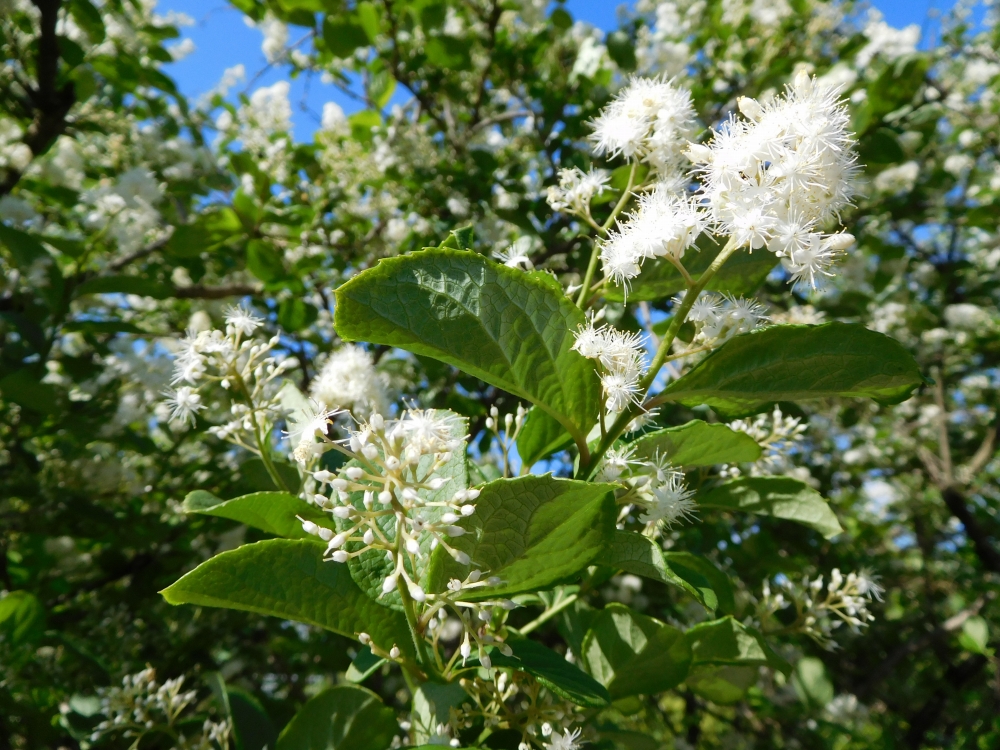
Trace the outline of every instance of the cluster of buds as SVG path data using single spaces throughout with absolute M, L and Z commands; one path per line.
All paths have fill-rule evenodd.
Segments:
M 195 690 L 183 691 L 184 676 L 178 677 L 158 684 L 154 668 L 149 668 L 123 678 L 122 686 L 100 690 L 100 711 L 106 718 L 97 724 L 89 739 L 94 743 L 109 734 L 119 734 L 126 737 L 139 736 L 158 727 L 173 728 L 185 712 L 196 700 L 197 694 Z M 201 734 L 191 737 L 179 736 L 179 747 L 204 749 L 228 747 L 228 740 L 231 727 L 228 719 L 217 723 L 207 719 L 203 722 Z M 183 717 L 186 724 L 189 718 Z
M 547 203 L 556 211 L 566 212 L 589 217 L 591 201 L 595 195 L 600 195 L 607 187 L 611 176 L 608 171 L 599 169 L 585 173 L 576 167 L 560 169 L 558 186 L 550 186 L 547 191 Z
M 633 458 L 634 448 L 612 448 L 605 454 L 596 481 L 621 484 L 622 488 L 616 491 L 616 499 L 621 508 L 618 522 L 624 522 L 636 507 L 642 511 L 638 521 L 646 525 L 646 533 L 652 536 L 662 529 L 671 527 L 674 523 L 692 518 L 698 506 L 692 499 L 694 492 L 687 487 L 683 473 L 671 466 L 668 461 L 658 455 L 652 460 L 640 460 Z
M 394 592 L 401 582 L 412 599 L 421 603 L 428 597 L 418 583 L 421 564 L 439 544 L 459 563 L 469 565 L 468 555 L 452 547 L 447 540 L 466 533 L 456 522 L 474 513 L 479 490 L 462 488 L 449 492 L 447 476 L 439 476 L 456 451 L 464 451 L 461 420 L 450 413 L 410 409 L 397 420 L 387 420 L 377 413 L 350 433 L 344 447 L 327 438 L 324 422 L 335 413 L 323 412 L 314 422 L 314 432 L 325 439 L 315 449 L 336 446 L 352 460 L 337 473 L 322 469 L 311 474 L 321 491 L 307 494 L 306 499 L 334 515 L 338 532 L 303 520 L 303 529 L 327 542 L 326 558 L 341 563 L 370 551 L 383 552 L 393 565 L 383 581 L 383 594 Z M 302 434 L 300 442 L 311 439 L 314 435 Z
M 597 360 L 602 368 L 601 380 L 608 412 L 617 416 L 640 397 L 639 383 L 645 371 L 645 354 L 642 344 L 642 335 L 618 330 L 609 325 L 595 326 L 596 319 L 591 319 L 588 324 L 577 332 L 573 349 L 586 358 Z
M 504 469 L 504 476 L 510 476 L 510 449 L 514 446 L 526 419 L 527 411 L 519 404 L 515 414 L 509 413 L 503 416 L 502 427 L 498 408 L 494 405 L 490 410 L 490 415 L 485 421 L 485 427 L 495 434 L 503 457 Z
M 857 633 L 875 619 L 867 607 L 872 599 L 880 601 L 884 590 L 878 583 L 875 577 L 864 571 L 843 575 L 839 569 L 833 569 L 828 583 L 824 586 L 824 575 L 813 579 L 805 577 L 801 583 L 783 580 L 773 592 L 769 581 L 764 581 L 761 601 L 758 603 L 757 614 L 765 632 L 804 633 L 829 650 L 837 647 L 833 639 L 834 631 L 846 624 L 852 632 Z M 776 613 L 794 606 L 796 617 L 791 625 L 771 627 Z
M 763 456 L 751 469 L 751 475 L 783 473 L 791 469 L 790 454 L 801 445 L 807 425 L 802 423 L 801 418 L 785 416 L 779 407 L 775 406 L 770 415 L 764 414 L 752 419 L 742 419 L 729 423 L 729 428 L 746 433 L 765 449 Z M 729 475 L 735 475 L 739 472 L 729 469 Z
M 264 322 L 242 306 L 227 310 L 225 331 L 213 329 L 198 332 L 190 331 L 180 345 L 174 364 L 173 388 L 165 393 L 170 419 L 174 422 L 194 424 L 197 414 L 205 408 L 199 388 L 207 383 L 216 383 L 232 394 L 231 417 L 228 422 L 209 428 L 213 435 L 255 452 L 259 451 L 261 442 L 282 414 L 277 395 L 283 376 L 296 365 L 295 360 L 276 357 L 271 353 L 279 342 L 277 335 L 266 342 L 256 340 L 252 335 Z
M 538 682 L 526 672 L 495 672 L 487 679 L 480 677 L 462 679 L 461 684 L 474 703 L 466 703 L 451 712 L 451 729 L 453 734 L 481 723 L 492 729 L 511 729 L 522 732 L 518 750 L 537 750 L 540 746 L 546 750 L 578 750 L 581 730 L 559 729 L 583 722 L 584 718 L 574 705 L 542 690 Z

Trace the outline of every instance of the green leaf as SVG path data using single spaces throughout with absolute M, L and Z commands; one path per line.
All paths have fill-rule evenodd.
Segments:
M 327 47 L 334 56 L 342 59 L 351 56 L 356 49 L 363 46 L 367 46 L 369 42 L 368 36 L 363 26 L 356 22 L 337 19 L 327 16 L 323 23 L 323 39 Z
M 681 631 L 652 618 L 635 612 L 622 604 L 611 603 L 595 617 L 585 637 L 581 656 L 584 666 L 598 681 L 606 686 L 613 699 L 639 694 L 656 694 L 675 687 L 685 679 L 691 660 L 691 652 L 687 641 Z
M 581 446 L 596 420 L 601 404 L 600 384 L 593 364 L 572 350 L 575 330 L 584 323 L 583 313 L 566 297 L 556 280 L 542 273 L 529 274 L 500 265 L 472 252 L 432 249 L 383 260 L 336 290 L 335 328 L 342 339 L 394 346 L 439 359 L 516 396 L 532 402 L 560 422 Z
M 698 696 L 722 705 L 735 703 L 743 699 L 748 689 L 757 681 L 758 668 L 752 667 L 702 665 L 692 666 L 685 683 Z
M 894 339 L 856 324 L 833 322 L 817 326 L 805 325 L 775 326 L 737 336 L 727 342 L 682 377 L 668 385 L 661 394 L 665 399 L 691 407 L 706 404 L 725 418 L 751 415 L 774 402 L 831 397 L 870 397 L 882 403 L 900 403 L 924 382 L 914 358 Z
M 290 297 L 281 301 L 278 308 L 278 322 L 285 331 L 293 332 L 300 331 L 313 323 L 318 318 L 318 311 L 316 307 L 297 297 Z
M 494 667 L 512 668 L 531 674 L 543 685 L 554 693 L 577 705 L 588 707 L 599 708 L 610 704 L 611 698 L 606 688 L 558 653 L 538 643 L 524 637 L 512 636 L 505 642 L 512 648 L 513 656 L 507 657 L 494 647 L 490 656 Z
M 772 253 L 760 251 L 754 253 L 741 251 L 732 256 L 706 286 L 706 290 L 740 296 L 750 295 L 758 289 L 778 262 Z M 686 289 L 685 281 L 675 266 L 665 259 L 646 260 L 640 273 L 628 290 L 610 285 L 605 292 L 607 298 L 614 301 L 652 301 L 666 298 Z M 706 270 L 721 249 L 715 246 L 708 246 L 695 253 L 685 254 L 684 263 L 689 273 L 696 277 Z
M 247 267 L 257 278 L 266 283 L 270 282 L 285 275 L 285 270 L 283 262 L 275 249 L 265 241 L 254 239 L 247 242 Z
M 469 533 L 449 541 L 455 548 L 469 555 L 471 566 L 460 566 L 441 546 L 433 552 L 428 579 L 432 591 L 442 591 L 450 578 L 465 579 L 471 569 L 480 569 L 484 575 L 499 577 L 502 582 L 498 586 L 468 589 L 466 598 L 472 601 L 505 597 L 546 588 L 575 575 L 593 561 L 613 535 L 616 510 L 610 486 L 556 478 L 546 475 L 497 480 L 482 487 L 474 514 L 457 522 Z
M 438 727 L 442 724 L 449 724 L 450 709 L 472 701 L 458 682 L 444 684 L 429 681 L 422 684 L 414 694 L 412 716 L 413 723 L 411 740 L 421 747 L 438 733 Z M 442 745 L 427 746 L 440 750 Z
M 618 30 L 609 34 L 606 39 L 606 45 L 610 58 L 624 71 L 632 71 L 636 69 L 637 65 L 637 60 L 635 52 L 635 48 L 632 38 L 624 31 Z
M 386 659 L 373 654 L 370 647 L 366 645 L 360 649 L 347 670 L 345 676 L 347 680 L 356 683 L 361 683 L 377 671 L 382 665 L 386 663 Z
M 469 68 L 471 61 L 467 44 L 462 40 L 454 37 L 441 35 L 433 37 L 426 43 L 425 52 L 430 63 L 438 67 L 453 70 L 463 70 Z
M 668 552 L 663 553 L 664 561 L 673 573 L 693 586 L 701 585 L 700 581 L 707 581 L 711 589 L 715 593 L 718 603 L 717 609 L 722 614 L 732 614 L 735 609 L 735 594 L 729 576 L 713 564 L 708 558 L 688 552 Z
M 110 275 L 94 277 L 80 284 L 76 289 L 76 296 L 82 296 L 92 294 L 108 294 L 115 293 L 132 294 L 159 299 L 165 299 L 170 297 L 175 293 L 172 285 L 144 277 L 129 275 Z
M 530 467 L 539 461 L 562 449 L 572 445 L 573 439 L 561 424 L 547 413 L 536 407 L 531 407 L 527 413 L 526 420 L 516 440 L 517 451 L 525 467 Z
M 29 368 L 22 368 L 0 379 L 0 396 L 5 400 L 16 403 L 25 408 L 43 414 L 50 414 L 55 412 L 58 406 L 56 391 L 50 384 L 40 382 L 39 376 Z
M 657 543 L 645 536 L 636 532 L 616 531 L 610 544 L 596 560 L 598 564 L 665 583 L 680 588 L 692 596 L 708 610 L 713 611 L 719 607 L 719 598 L 709 579 L 700 573 L 690 565 L 681 567 L 678 571 L 666 561 L 664 554 Z
M 810 705 L 815 708 L 823 708 L 834 698 L 835 690 L 826 671 L 823 661 L 815 657 L 804 657 L 797 662 L 792 677 L 792 683 L 797 695 L 802 702 Z
M 49 258 L 50 256 L 38 239 L 27 233 L 8 227 L 0 222 L 0 243 L 7 247 L 14 260 L 15 265 L 22 270 L 28 269 L 36 260 Z
M 278 735 L 270 718 L 258 699 L 252 694 L 235 686 L 226 686 L 227 699 L 235 737 L 237 750 L 263 750 L 274 747 Z
M 69 10 L 75 22 L 86 34 L 91 44 L 97 45 L 104 41 L 106 32 L 102 16 L 99 10 L 88 0 L 73 0 L 69 5 Z
M 695 625 L 685 632 L 684 636 L 690 647 L 693 665 L 722 665 L 759 667 L 764 666 L 776 668 L 787 673 L 790 669 L 789 665 L 772 651 L 758 632 L 742 625 L 731 616 L 727 616 L 720 619 Z
M 188 494 L 183 503 L 184 512 L 227 518 L 277 536 L 293 539 L 316 539 L 316 537 L 306 534 L 296 516 L 313 522 L 321 526 L 333 527 L 331 516 L 301 499 L 285 492 L 259 492 L 224 501 L 206 491 L 197 490 Z
M 242 546 L 211 558 L 161 592 L 168 603 L 221 607 L 258 613 L 311 624 L 351 637 L 366 631 L 375 643 L 386 650 L 397 644 L 405 653 L 413 653 L 414 645 L 404 616 L 370 599 L 356 586 L 345 564 L 322 561 L 323 545 L 311 541 L 275 539 Z
M 838 519 L 822 495 L 804 483 L 789 477 L 745 477 L 719 485 L 697 499 L 701 507 L 743 511 L 797 522 L 814 529 L 827 538 L 832 538 L 843 531 Z
M 277 750 L 384 750 L 389 747 L 398 729 L 395 713 L 390 707 L 385 706 L 377 694 L 363 687 L 347 685 L 341 685 L 327 689 L 306 702 L 281 733 L 276 744 Z
M 27 642 L 36 640 L 43 635 L 46 617 L 44 607 L 36 596 L 29 592 L 16 589 L 0 600 L 0 635 L 13 646 L 18 646 Z
M 666 459 L 676 467 L 699 467 L 730 463 L 746 463 L 756 461 L 762 453 L 760 446 L 746 433 L 734 430 L 723 424 L 710 424 L 700 420 L 693 420 L 683 425 L 667 428 L 646 434 L 628 444 L 635 449 L 634 457 L 645 460 Z
M 894 132 L 886 128 L 879 128 L 861 140 L 858 151 L 861 158 L 866 164 L 887 164 L 900 162 L 905 159 L 905 154 Z
M 236 212 L 228 207 L 204 213 L 198 216 L 194 223 L 177 226 L 167 243 L 166 249 L 169 253 L 178 257 L 196 257 L 205 252 L 210 252 L 228 240 L 243 234 L 245 229 Z
M 147 333 L 134 324 L 126 321 L 116 320 L 105 320 L 101 321 L 93 320 L 82 320 L 78 321 L 70 321 L 62 325 L 62 331 L 77 331 L 85 333 L 96 334 L 130 333 L 143 335 Z
M 991 651 L 987 646 L 989 639 L 989 627 L 987 622 L 983 617 L 974 616 L 967 619 L 962 625 L 962 629 L 959 635 L 959 643 L 963 649 L 971 652 L 991 656 Z
M 368 38 L 371 43 L 375 41 L 381 29 L 381 21 L 377 7 L 373 3 L 368 0 L 363 0 L 357 4 L 356 11 L 358 19 Z

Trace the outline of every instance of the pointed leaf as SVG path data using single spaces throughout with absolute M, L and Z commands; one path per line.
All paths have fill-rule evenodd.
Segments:
M 433 591 L 442 591 L 451 577 L 464 580 L 472 568 L 481 570 L 484 576 L 498 576 L 502 582 L 498 586 L 467 589 L 468 600 L 490 599 L 543 589 L 576 574 L 592 562 L 613 536 L 616 511 L 610 486 L 556 478 L 546 475 L 497 480 L 482 487 L 475 513 L 457 523 L 469 532 L 450 541 L 456 549 L 469 554 L 471 566 L 461 566 L 440 546 L 433 555 L 428 580 Z
M 351 637 L 366 631 L 376 644 L 387 650 L 394 645 L 411 654 L 414 647 L 404 615 L 382 606 L 365 595 L 352 580 L 346 565 L 322 561 L 323 545 L 311 541 L 275 539 L 242 546 L 211 558 L 161 592 L 168 603 L 221 607 L 258 613 L 315 625 Z
M 717 609 L 722 614 L 732 614 L 735 609 L 735 595 L 729 576 L 717 567 L 708 558 L 688 552 L 673 552 L 667 551 L 662 554 L 668 568 L 676 575 L 692 585 L 701 585 L 700 581 L 707 581 L 718 601 Z
M 597 563 L 633 574 L 653 579 L 680 588 L 692 596 L 708 610 L 713 611 L 719 606 L 718 597 L 709 580 L 699 573 L 684 569 L 685 575 L 681 575 L 668 565 L 658 544 L 644 535 L 634 532 L 616 531 L 610 544 L 596 561 Z
M 277 750 L 384 750 L 389 747 L 398 730 L 395 712 L 384 704 L 377 694 L 365 688 L 349 685 L 340 685 L 328 689 L 311 698 L 292 719 L 279 736 L 276 746 Z
M 516 440 L 517 451 L 524 465 L 529 468 L 539 461 L 572 444 L 572 438 L 563 426 L 550 415 L 536 407 L 532 407 L 528 412 L 525 422 Z
M 556 694 L 580 706 L 600 708 L 610 703 L 611 699 L 607 689 L 592 677 L 554 651 L 525 637 L 511 636 L 506 642 L 512 648 L 513 656 L 506 657 L 495 647 L 490 655 L 493 666 L 517 669 L 531 674 L 543 685 Z
M 345 674 L 346 679 L 355 683 L 361 683 L 377 671 L 382 665 L 386 663 L 386 659 L 373 654 L 370 647 L 366 645 L 359 650 Z
M 906 399 L 924 381 L 912 356 L 894 339 L 856 324 L 834 322 L 821 325 L 790 325 L 774 326 L 734 337 L 683 376 L 666 387 L 661 394 L 662 398 L 691 407 L 706 404 L 725 418 L 750 415 L 775 402 L 830 397 L 869 397 L 884 403 L 898 403 Z
M 683 425 L 668 428 L 645 434 L 629 444 L 635 451 L 635 458 L 652 460 L 658 457 L 666 459 L 675 467 L 698 467 L 729 463 L 746 463 L 755 461 L 761 456 L 761 448 L 749 435 L 732 429 L 724 424 L 710 424 L 700 420 L 693 420 Z
M 581 444 L 596 421 L 601 402 L 600 385 L 593 364 L 572 350 L 575 330 L 584 322 L 583 313 L 566 297 L 557 281 L 542 273 L 529 274 L 493 262 L 473 252 L 437 248 L 386 259 L 336 290 L 335 327 L 341 338 L 394 346 L 442 360 L 488 383 L 537 405 L 560 423 Z
M 818 492 L 802 482 L 788 477 L 745 477 L 719 485 L 698 498 L 699 505 L 705 508 L 717 508 L 729 510 L 738 510 L 797 522 L 810 527 L 821 533 L 826 538 L 832 538 L 843 531 L 838 519 L 826 501 Z
M 188 494 L 183 503 L 183 509 L 187 512 L 226 518 L 239 522 L 273 535 L 293 539 L 317 539 L 303 531 L 297 516 L 323 526 L 333 528 L 332 518 L 327 513 L 297 497 L 285 492 L 259 492 L 224 501 L 206 491 L 197 490 Z
M 647 616 L 635 612 L 620 604 L 610 604 L 595 617 L 584 640 L 582 658 L 585 667 L 598 681 L 606 686 L 613 699 L 639 694 L 651 695 L 673 688 L 686 678 L 691 660 L 690 646 L 681 631 Z

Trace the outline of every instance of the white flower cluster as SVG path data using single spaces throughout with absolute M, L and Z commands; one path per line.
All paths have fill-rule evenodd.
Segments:
M 634 447 L 622 448 L 613 448 L 605 454 L 596 481 L 622 484 L 625 488 L 616 492 L 616 500 L 622 507 L 619 518 L 623 521 L 636 506 L 642 511 L 638 520 L 646 525 L 648 534 L 654 534 L 659 530 L 693 517 L 698 507 L 692 499 L 694 492 L 686 486 L 683 473 L 673 468 L 668 461 L 658 456 L 651 461 L 633 459 Z
M 175 736 L 175 750 L 210 750 L 214 748 L 228 748 L 231 726 L 228 719 L 216 723 L 207 718 L 201 726 L 201 732 L 189 737 L 177 728 L 177 722 L 197 698 L 196 690 L 183 691 L 184 676 L 158 683 L 154 669 L 149 667 L 143 671 L 123 677 L 122 686 L 100 690 L 100 711 L 106 718 L 95 727 L 90 739 L 93 743 L 108 735 L 118 733 L 125 737 L 137 737 L 158 727 L 169 729 Z
M 790 632 L 795 631 L 804 633 L 829 650 L 837 647 L 833 639 L 833 632 L 845 624 L 856 634 L 875 619 L 866 606 L 873 599 L 881 601 L 884 590 L 878 583 L 876 577 L 864 571 L 849 573 L 846 577 L 836 568 L 831 571 L 829 583 L 824 587 L 823 575 L 811 580 L 806 576 L 800 584 L 789 580 L 781 582 L 777 591 L 772 591 L 769 581 L 764 581 L 761 601 L 758 606 L 758 616 L 763 622 L 779 611 L 794 605 L 797 617 L 793 624 L 781 629 Z
M 319 373 L 312 382 L 310 388 L 310 396 L 327 409 L 340 409 L 347 410 L 360 417 L 365 417 L 373 413 L 381 413 L 388 410 L 387 378 L 376 370 L 373 355 L 358 345 L 348 344 L 330 354 Z
M 600 257 L 606 274 L 619 286 L 626 286 L 631 279 L 639 275 L 643 260 L 657 257 L 680 260 L 687 249 L 693 247 L 708 223 L 708 216 L 700 207 L 696 198 L 675 193 L 665 185 L 659 185 L 651 192 L 639 196 L 638 207 L 627 215 L 627 219 L 618 225 L 601 244 Z
M 206 383 L 217 383 L 233 395 L 230 422 L 208 429 L 213 435 L 254 451 L 260 449 L 245 441 L 242 434 L 249 433 L 257 440 L 268 433 L 264 423 L 270 424 L 283 415 L 277 399 L 277 386 L 282 376 L 296 365 L 293 359 L 279 360 L 270 353 L 279 341 L 277 336 L 263 343 L 251 337 L 263 321 L 246 308 L 236 305 L 228 310 L 226 318 L 226 332 L 216 329 L 189 332 L 176 353 L 173 382 L 177 387 L 165 392 L 170 420 L 175 423 L 195 424 L 196 415 L 205 408 L 199 388 Z
M 752 331 L 767 321 L 768 317 L 763 306 L 753 300 L 722 295 L 703 294 L 693 303 L 687 319 L 695 325 L 696 332 L 692 344 L 704 345 L 721 343 L 738 334 Z M 683 295 L 679 295 L 674 301 L 679 305 L 683 300 Z
M 817 274 L 828 274 L 831 263 L 855 241 L 849 233 L 823 234 L 820 228 L 847 204 L 853 192 L 853 178 L 858 169 L 848 128 L 849 115 L 835 92 L 801 72 L 783 95 L 763 103 L 744 97 L 739 99 L 739 108 L 747 119 L 730 118 L 707 145 L 690 145 L 687 156 L 700 167 L 702 182 L 701 193 L 719 230 L 731 237 L 738 247 L 765 248 L 777 255 L 794 280 L 807 280 L 814 285 Z
M 311 475 L 320 488 L 332 488 L 330 497 L 321 492 L 308 495 L 306 499 L 331 513 L 338 521 L 339 534 L 307 521 L 302 522 L 304 530 L 327 541 L 327 558 L 342 563 L 371 549 L 383 551 L 394 561 L 393 571 L 384 579 L 383 593 L 396 591 L 397 579 L 401 578 L 415 601 L 424 601 L 426 596 L 415 579 L 416 561 L 425 560 L 430 551 L 441 544 L 460 563 L 469 564 L 468 556 L 450 546 L 446 540 L 466 533 L 454 522 L 475 512 L 472 502 L 480 492 L 474 489 L 460 489 L 447 499 L 436 496 L 449 480 L 435 475 L 452 459 L 453 451 L 464 451 L 464 437 L 454 435 L 459 419 L 453 415 L 433 411 L 407 410 L 399 420 L 386 420 L 377 412 L 350 434 L 346 448 L 341 448 L 352 460 L 352 464 L 336 473 L 325 470 L 316 471 Z M 319 452 L 332 445 L 331 441 L 315 447 Z M 317 433 L 325 438 L 325 429 L 317 422 Z
M 86 192 L 83 197 L 83 204 L 90 207 L 83 221 L 88 228 L 106 231 L 116 242 L 120 250 L 126 252 L 135 251 L 147 242 L 162 236 L 162 232 L 159 228 L 161 215 L 156 207 L 163 199 L 164 187 L 148 169 L 137 167 L 123 173 L 112 183 L 108 182 Z
M 787 473 L 792 467 L 789 455 L 801 445 L 807 425 L 802 423 L 801 417 L 786 417 L 776 405 L 770 415 L 763 414 L 751 419 L 741 419 L 729 423 L 729 428 L 746 433 L 765 449 L 761 458 L 751 469 L 751 475 Z
M 585 173 L 577 167 L 561 169 L 559 173 L 559 186 L 549 186 L 547 193 L 547 202 L 555 211 L 565 211 L 582 215 L 589 215 L 591 199 L 596 196 L 602 194 L 607 187 L 610 180 L 610 172 L 600 169 Z
M 609 326 L 595 326 L 595 320 L 591 319 L 587 326 L 578 331 L 572 348 L 586 358 L 599 361 L 602 367 L 601 381 L 605 397 L 607 411 L 616 414 L 620 413 L 639 398 L 639 382 L 645 371 L 644 352 L 641 333 L 626 333 Z
M 595 153 L 646 161 L 661 180 L 673 181 L 681 171 L 684 143 L 693 135 L 696 118 L 689 91 L 665 80 L 634 77 L 629 83 L 602 112 L 593 123 L 592 137 Z

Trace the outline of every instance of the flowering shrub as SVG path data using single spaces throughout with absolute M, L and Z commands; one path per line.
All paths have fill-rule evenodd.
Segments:
M 234 67 L 198 102 L 182 98 L 160 66 L 192 50 L 177 38 L 186 18 L 119 2 L 0 1 L 0 266 L 0 484 L 0 728 L 12 747 L 455 747 L 536 749 L 753 746 L 916 747 L 1000 736 L 991 690 L 991 619 L 1000 560 L 996 539 L 997 62 L 994 8 L 981 20 L 960 6 L 943 25 L 941 44 L 917 52 L 917 29 L 898 30 L 848 4 L 773 1 L 638 2 L 607 35 L 539 2 L 233 2 L 262 36 L 267 63 L 347 91 L 359 111 L 326 104 L 312 142 L 295 140 L 288 81 L 236 91 L 246 71 Z

